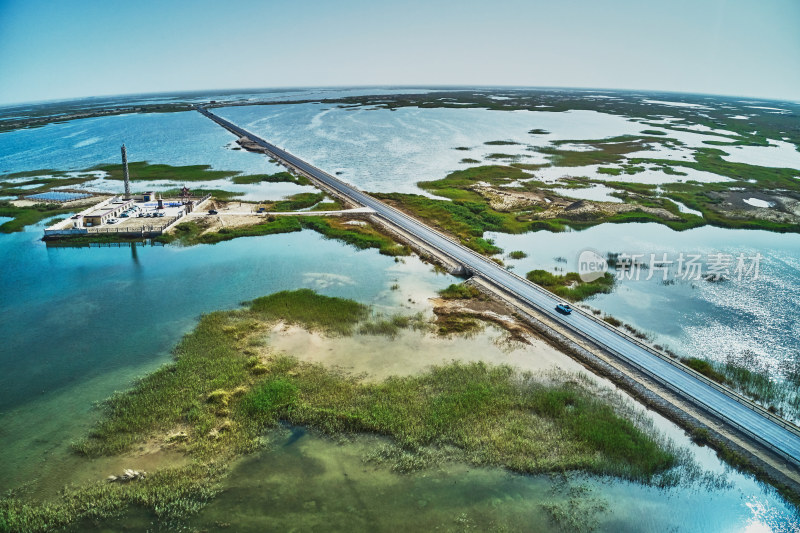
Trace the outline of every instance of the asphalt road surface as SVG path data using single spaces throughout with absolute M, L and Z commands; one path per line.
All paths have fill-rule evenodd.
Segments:
M 718 416 L 794 463 L 800 466 L 800 434 L 779 419 L 754 409 L 742 400 L 691 374 L 668 360 L 652 352 L 634 339 L 622 334 L 589 314 L 576 310 L 564 317 L 555 311 L 555 305 L 564 302 L 554 295 L 506 270 L 490 260 L 457 243 L 413 218 L 406 215 L 308 163 L 201 107 L 198 111 L 234 133 L 247 138 L 265 148 L 276 158 L 334 189 L 359 204 L 374 209 L 378 215 L 459 263 L 475 275 L 510 293 L 542 313 L 546 313 L 583 339 L 611 352 L 678 393 Z

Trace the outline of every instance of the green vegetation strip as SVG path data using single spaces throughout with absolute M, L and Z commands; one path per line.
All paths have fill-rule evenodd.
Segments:
M 502 140 L 496 140 L 494 141 L 490 141 L 483 143 L 486 145 L 517 145 L 521 143 L 519 143 L 514 141 Z
M 476 287 L 462 283 L 460 284 L 452 284 L 437 293 L 444 299 L 478 299 L 483 298 L 483 294 Z
M 197 197 L 201 197 L 210 194 L 217 200 L 228 201 L 245 194 L 242 192 L 234 192 L 222 189 L 196 188 L 191 189 L 191 194 Z M 178 198 L 181 194 L 181 189 L 176 188 L 161 191 L 161 195 L 166 198 Z
M 183 449 L 192 463 L 184 467 L 163 469 L 142 480 L 122 484 L 102 482 L 66 487 L 58 500 L 35 503 L 10 495 L 0 500 L 0 529 L 10 531 L 47 531 L 73 525 L 81 520 L 114 517 L 134 506 L 149 510 L 163 526 L 199 510 L 218 491 L 218 484 L 232 458 L 259 449 L 259 435 L 282 421 L 311 427 L 330 435 L 366 432 L 388 436 L 409 454 L 422 454 L 431 449 L 445 450 L 447 456 L 481 465 L 496 465 L 526 473 L 581 471 L 647 482 L 678 463 L 678 455 L 650 431 L 617 413 L 621 405 L 594 396 L 579 375 L 556 382 L 481 363 L 444 365 L 419 376 L 389 379 L 380 383 L 363 383 L 350 376 L 288 357 L 255 352 L 269 324 L 279 319 L 335 334 L 351 332 L 365 316 L 368 308 L 353 301 L 325 297 L 305 290 L 279 293 L 252 301 L 246 309 L 205 314 L 174 350 L 175 361 L 140 380 L 129 391 L 116 394 L 105 403 L 103 417 L 87 439 L 75 445 L 76 451 L 90 457 L 123 453 L 149 439 L 172 441 Z
M 290 198 L 276 202 L 270 207 L 269 211 L 286 212 L 298 211 L 311 208 L 324 200 L 326 196 L 324 193 L 315 193 L 307 192 L 293 195 Z
M 66 187 L 80 184 L 93 178 L 91 175 L 87 175 L 75 177 L 65 177 L 66 172 L 60 172 L 49 170 L 44 170 L 31 173 L 20 173 L 0 176 L 0 196 L 26 196 L 38 193 L 50 191 L 55 186 Z M 30 174 L 35 178 L 22 181 L 2 181 L 15 178 L 26 177 Z
M 601 278 L 588 282 L 583 281 L 578 273 L 571 272 L 564 275 L 556 275 L 544 270 L 534 270 L 527 273 L 526 277 L 530 281 L 565 299 L 572 301 L 580 301 L 600 293 L 610 293 L 614 285 L 614 276 L 606 271 Z
M 410 250 L 370 226 L 348 225 L 339 220 L 312 216 L 284 216 L 268 218 L 264 223 L 247 226 L 223 228 L 215 232 L 206 233 L 206 228 L 193 221 L 181 223 L 174 228 L 173 232 L 162 235 L 156 240 L 166 243 L 175 242 L 188 246 L 198 244 L 212 244 L 241 237 L 269 235 L 283 233 L 289 233 L 309 229 L 317 232 L 328 238 L 339 240 L 361 249 L 375 248 L 383 255 L 395 256 L 410 255 Z
M 152 164 L 142 161 L 137 162 L 129 162 L 129 180 L 134 181 L 146 181 L 165 180 L 181 182 L 196 181 L 208 181 L 222 179 L 237 175 L 237 171 L 229 171 L 211 170 L 210 165 L 199 165 L 177 166 L 162 164 Z M 89 170 L 100 170 L 109 173 L 108 179 L 117 180 L 124 180 L 122 164 L 110 164 L 108 165 L 100 165 Z
M 408 247 L 399 244 L 370 226 L 347 225 L 336 219 L 326 219 L 318 217 L 302 217 L 300 222 L 304 228 L 313 230 L 329 238 L 345 242 L 359 249 L 376 248 L 381 255 L 393 256 L 405 256 L 411 253 Z
M 240 184 L 273 183 L 278 183 L 282 182 L 293 183 L 300 185 L 311 185 L 311 182 L 303 176 L 295 175 L 285 171 L 272 174 L 234 176 L 232 179 L 233 183 Z
M 75 209 L 65 208 L 60 204 L 54 203 L 38 203 L 30 206 L 20 207 L 16 206 L 8 201 L 0 201 L 0 217 L 10 217 L 14 219 L 7 221 L 0 225 L 0 232 L 5 233 L 10 233 L 20 231 L 26 226 L 34 224 L 51 217 L 61 214 L 71 213 Z

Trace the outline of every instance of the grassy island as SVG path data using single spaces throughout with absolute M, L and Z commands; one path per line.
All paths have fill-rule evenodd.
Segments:
M 294 175 L 288 172 L 285 171 L 267 175 L 252 175 L 234 176 L 232 179 L 233 183 L 240 184 L 271 183 L 281 183 L 279 182 L 295 183 L 299 185 L 311 185 L 311 182 L 303 176 L 298 175 Z
M 539 376 L 517 373 L 510 367 L 454 363 L 432 369 L 424 374 L 371 383 L 317 364 L 303 363 L 289 356 L 272 353 L 264 343 L 265 331 L 276 322 L 293 323 L 331 335 L 348 335 L 376 318 L 368 307 L 350 300 L 322 296 L 308 290 L 282 292 L 254 300 L 241 310 L 208 313 L 174 350 L 175 361 L 136 382 L 131 390 L 116 394 L 105 403 L 103 418 L 85 440 L 74 445 L 77 453 L 90 457 L 121 454 L 145 442 L 184 452 L 189 464 L 159 470 L 145 478 L 122 484 L 103 481 L 65 488 L 60 499 L 40 504 L 10 496 L 0 500 L 0 531 L 48 531 L 75 524 L 81 520 L 116 516 L 135 506 L 150 511 L 159 523 L 177 525 L 214 497 L 232 459 L 259 449 L 259 435 L 281 422 L 310 427 L 326 435 L 369 433 L 387 436 L 402 451 L 403 459 L 394 466 L 400 471 L 428 466 L 433 457 L 504 467 L 516 472 L 537 473 L 575 470 L 650 483 L 679 462 L 679 454 L 663 442 L 642 419 L 633 414 L 618 397 L 597 395 L 582 376 Z
M 375 248 L 383 255 L 396 256 L 403 256 L 411 253 L 408 247 L 401 245 L 369 225 L 349 225 L 338 219 L 315 216 L 268 217 L 263 222 L 244 226 L 224 227 L 215 231 L 211 230 L 200 222 L 191 221 L 178 224 L 172 232 L 161 235 L 156 240 L 165 243 L 175 243 L 187 246 L 199 244 L 213 244 L 241 237 L 268 235 L 301 231 L 305 229 L 316 231 L 327 238 L 339 240 L 360 249 Z
M 129 180 L 134 181 L 147 181 L 166 180 L 178 182 L 201 181 L 208 181 L 229 178 L 240 173 L 235 171 L 229 171 L 211 170 L 210 165 L 198 165 L 176 166 L 161 164 L 151 164 L 144 161 L 128 162 L 129 170 Z M 122 181 L 124 177 L 122 164 L 110 164 L 108 165 L 99 165 L 89 170 L 99 170 L 107 173 L 107 179 Z
M 532 282 L 563 298 L 574 302 L 586 299 L 597 294 L 606 293 L 610 293 L 614 285 L 614 275 L 607 272 L 601 277 L 595 280 L 587 282 L 583 281 L 578 273 L 572 272 L 562 275 L 553 274 L 545 270 L 533 270 L 526 274 L 527 279 Z

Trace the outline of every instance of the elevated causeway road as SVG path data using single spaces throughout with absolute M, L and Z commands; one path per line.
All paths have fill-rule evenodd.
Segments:
M 276 159 L 341 194 L 357 204 L 374 209 L 378 216 L 463 266 L 468 271 L 558 322 L 577 336 L 633 366 L 679 395 L 733 426 L 782 457 L 796 467 L 800 466 L 800 431 L 780 418 L 676 363 L 669 358 L 653 351 L 635 339 L 622 333 L 587 313 L 577 310 L 567 317 L 554 312 L 555 305 L 563 302 L 557 297 L 454 241 L 419 221 L 393 208 L 289 153 L 203 108 L 198 108 L 199 112 L 240 137 L 245 137 L 263 147 Z

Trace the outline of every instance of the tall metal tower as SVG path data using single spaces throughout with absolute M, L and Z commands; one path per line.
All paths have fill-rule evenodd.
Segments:
M 125 190 L 124 195 L 124 199 L 129 200 L 131 197 L 128 166 L 127 159 L 126 148 L 124 143 L 121 148 L 122 160 L 124 179 L 124 188 Z

